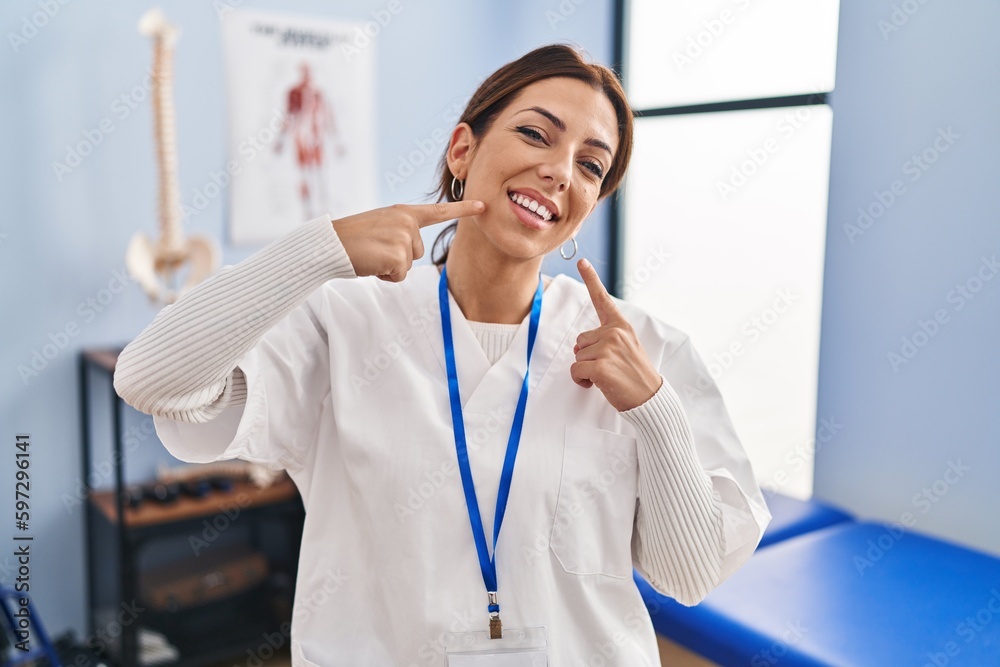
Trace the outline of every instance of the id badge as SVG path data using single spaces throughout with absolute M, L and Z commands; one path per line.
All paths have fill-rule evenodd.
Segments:
M 522 628 L 504 628 L 502 639 L 490 639 L 488 631 L 456 632 L 444 633 L 445 667 L 547 667 L 547 643 L 545 626 Z

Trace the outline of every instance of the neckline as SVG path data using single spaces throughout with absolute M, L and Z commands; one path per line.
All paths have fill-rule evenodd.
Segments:
M 558 276 L 563 274 L 559 274 L 556 276 L 550 276 L 545 273 L 541 274 L 543 282 L 543 294 L 547 292 L 549 288 Z M 441 273 L 441 267 L 438 265 L 432 263 L 431 265 L 434 269 L 438 277 Z M 449 288 L 449 294 L 451 291 L 449 286 Z
M 469 322 L 461 311 L 449 290 L 455 346 L 463 351 L 463 360 L 458 367 L 463 408 L 468 411 L 488 411 L 494 407 L 496 389 L 500 387 L 515 387 L 523 376 L 525 360 L 523 352 L 527 343 L 529 312 L 512 337 L 509 348 L 494 365 L 490 363 Z M 580 316 L 586 303 L 581 299 L 575 298 L 575 291 L 566 291 L 571 279 L 562 273 L 551 277 L 549 289 L 545 289 L 538 337 L 532 356 L 530 385 L 533 389 L 546 375 L 558 350 L 563 345 L 568 329 Z M 408 310 L 412 318 L 427 318 L 416 306 L 428 298 L 428 306 L 436 311 L 438 282 L 440 273 L 435 265 L 426 265 L 414 278 L 400 283 L 409 293 Z M 442 372 L 447 376 L 440 316 L 434 318 L 434 326 L 422 327 Z M 567 294 L 574 295 L 568 302 Z
M 514 332 L 524 323 L 496 323 L 467 320 L 469 324 L 474 330 L 492 333 L 507 333 Z
M 501 326 L 509 326 L 513 328 L 512 330 L 519 330 L 522 326 L 526 327 L 530 316 L 530 310 L 519 323 L 504 323 L 482 322 L 467 319 L 463 310 L 459 307 L 449 284 L 448 291 L 449 297 L 452 303 L 460 313 L 462 320 L 466 322 L 471 329 L 474 324 L 488 324 Z M 562 274 L 555 276 L 549 276 L 541 273 L 543 282 L 543 298 L 550 293 L 549 288 Z M 431 264 L 434 270 L 435 279 L 439 280 L 441 275 L 441 268 L 437 265 Z

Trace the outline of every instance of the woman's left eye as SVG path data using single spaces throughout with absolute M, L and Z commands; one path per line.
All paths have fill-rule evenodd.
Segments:
M 516 127 L 517 131 L 538 141 L 543 141 L 543 138 L 541 134 L 535 130 L 527 127 L 520 126 Z M 594 173 L 599 178 L 603 178 L 603 169 L 599 163 L 591 161 L 588 161 L 584 163 L 587 169 Z
M 603 177 L 603 170 L 599 164 L 595 162 L 590 161 L 586 162 L 587 168 L 595 174 L 599 178 Z

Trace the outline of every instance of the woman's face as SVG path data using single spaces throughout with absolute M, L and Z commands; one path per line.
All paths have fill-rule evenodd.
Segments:
M 475 154 L 469 150 L 475 140 L 467 123 L 458 124 L 452 135 L 447 159 L 452 172 L 465 180 L 463 199 L 485 201 L 486 210 L 472 219 L 486 238 L 505 254 L 522 259 L 537 257 L 555 250 L 575 235 L 596 204 L 604 176 L 609 172 L 618 143 L 617 120 L 613 106 L 605 94 L 576 79 L 560 77 L 538 81 L 524 88 L 497 118 L 487 133 L 481 137 Z M 552 215 L 552 220 L 543 220 L 527 210 L 519 211 L 519 205 L 509 199 L 512 192 L 520 192 L 546 206 Z

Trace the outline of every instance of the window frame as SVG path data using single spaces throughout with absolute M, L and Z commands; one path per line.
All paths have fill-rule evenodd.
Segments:
M 833 91 L 826 91 L 783 96 L 749 99 L 742 99 L 687 105 L 651 108 L 632 108 L 633 122 L 637 123 L 644 119 L 664 116 L 791 107 L 829 105 L 828 94 Z M 624 275 L 624 203 L 622 193 L 624 187 L 620 187 L 613 196 L 609 213 L 608 261 L 610 282 L 609 292 L 618 298 L 624 298 L 619 287 L 623 285 Z M 625 50 L 628 38 L 629 12 L 629 0 L 615 0 L 613 12 L 612 60 L 622 86 L 626 85 L 626 63 Z

